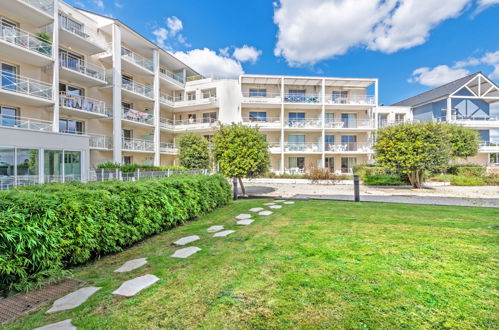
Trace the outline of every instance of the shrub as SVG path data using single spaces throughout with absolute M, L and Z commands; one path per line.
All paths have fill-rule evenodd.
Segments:
M 437 182 L 450 182 L 453 176 L 454 175 L 448 174 L 436 174 L 438 175 L 431 176 L 429 179 L 430 181 Z
M 101 255 L 117 252 L 147 237 L 168 229 L 227 203 L 231 196 L 231 190 L 227 180 L 218 175 L 209 176 L 196 175 L 192 176 L 174 176 L 169 178 L 131 182 L 112 181 L 88 183 L 50 184 L 0 192 L 0 285 L 0 293 L 11 289 L 25 290 L 50 277 L 61 273 L 65 268 L 86 262 Z
M 366 185 L 381 186 L 402 185 L 406 185 L 407 183 L 408 182 L 404 182 L 401 178 L 400 175 L 388 174 L 378 174 L 374 175 L 366 176 L 363 182 Z
M 491 173 L 489 174 L 484 176 L 483 179 L 487 185 L 499 185 L 499 174 L 495 173 Z
M 471 164 L 457 164 L 459 165 L 455 165 L 451 166 L 448 170 L 448 173 L 455 175 L 462 176 L 468 176 L 481 177 L 486 174 L 485 173 L 485 167 L 479 165 Z
M 370 176 L 382 174 L 386 174 L 389 172 L 384 168 L 379 166 L 367 164 L 361 164 L 359 165 L 354 165 L 353 168 L 353 173 L 359 175 L 362 180 L 363 180 L 367 177 L 365 176 Z
M 312 167 L 309 171 L 304 177 L 308 179 L 313 181 L 311 182 L 328 181 L 335 181 L 351 179 L 348 175 L 337 175 L 333 173 L 328 169 L 326 168 L 322 168 Z
M 198 134 L 194 133 L 188 133 L 181 135 L 178 140 L 179 154 L 179 160 L 181 165 L 187 168 L 192 169 L 205 169 L 209 167 L 210 160 L 209 151 L 209 147 L 208 140 L 202 136 Z
M 457 186 L 482 186 L 486 184 L 484 180 L 480 177 L 467 176 L 463 175 L 454 175 L 451 179 L 451 184 Z
M 157 166 L 147 165 L 131 164 L 121 165 L 116 163 L 110 162 L 106 162 L 98 165 L 97 169 L 119 169 L 123 172 L 134 172 L 138 169 L 150 171 L 165 171 L 169 170 L 174 171 L 187 171 L 188 169 L 182 166 Z

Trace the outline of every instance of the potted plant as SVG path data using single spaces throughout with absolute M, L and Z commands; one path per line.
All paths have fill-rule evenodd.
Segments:
M 37 51 L 44 54 L 51 55 L 52 51 L 51 40 L 51 38 L 47 33 L 43 32 L 39 32 L 36 36 L 37 39 L 44 42 L 45 43 L 41 44 L 37 47 Z

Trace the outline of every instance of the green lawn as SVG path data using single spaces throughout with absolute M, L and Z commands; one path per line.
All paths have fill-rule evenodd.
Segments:
M 498 285 L 497 268 L 499 209 L 423 206 L 395 204 L 322 201 L 297 201 L 295 205 L 286 205 L 269 217 L 256 216 L 256 221 L 248 227 L 236 227 L 234 217 L 262 204 L 265 200 L 247 200 L 237 202 L 173 230 L 151 238 L 119 254 L 105 257 L 98 261 L 74 270 L 74 276 L 102 288 L 83 305 L 73 310 L 45 316 L 48 305 L 36 313 L 23 317 L 7 327 L 29 329 L 70 318 L 79 329 L 228 328 L 497 328 L 499 315 L 497 303 Z M 111 292 L 124 281 L 148 273 L 158 276 L 161 280 L 135 297 L 127 299 L 112 296 Z M 200 235 L 202 239 L 192 244 L 203 250 L 185 260 L 169 258 L 175 249 L 171 244 L 175 239 L 194 234 Z M 118 275 L 113 273 L 125 260 L 148 256 L 149 264 L 132 272 Z M 225 238 L 213 238 L 204 230 L 213 224 L 223 224 L 229 229 L 237 228 L 237 232 Z

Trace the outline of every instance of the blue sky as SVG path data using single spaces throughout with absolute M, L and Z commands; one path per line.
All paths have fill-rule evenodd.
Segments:
M 204 74 L 234 76 L 243 72 L 253 74 L 273 74 L 379 78 L 380 103 L 389 104 L 476 71 L 481 71 L 499 82 L 499 0 L 278 0 L 274 1 L 254 0 L 249 1 L 217 0 L 66 0 L 70 4 L 120 19 L 143 35 L 158 43 Z

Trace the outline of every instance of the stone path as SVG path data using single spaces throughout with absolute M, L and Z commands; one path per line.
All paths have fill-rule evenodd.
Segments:
M 180 239 L 174 242 L 173 244 L 178 246 L 182 246 L 198 240 L 200 239 L 200 237 L 196 235 L 191 235 L 193 236 L 188 236 Z
M 33 329 L 34 330 L 76 330 L 77 328 L 73 325 L 72 324 L 72 319 L 69 319 L 62 321 L 37 328 Z
M 259 212 L 264 210 L 264 208 L 258 207 L 256 208 L 252 208 L 248 211 L 253 212 Z
M 274 202 L 285 202 L 285 200 L 274 200 Z
M 225 237 L 235 232 L 235 230 L 226 230 L 224 231 L 215 233 L 213 236 L 214 237 Z
M 291 205 L 289 204 L 293 204 L 296 202 L 292 201 L 285 201 L 284 204 Z
M 265 203 L 263 204 L 267 206 L 274 205 L 276 204 L 274 202 L 268 202 L 270 203 Z
M 140 258 L 138 259 L 130 260 L 126 262 L 120 267 L 113 272 L 119 273 L 126 272 L 128 272 L 134 270 L 140 267 L 141 267 L 147 263 L 147 259 L 145 258 Z
M 237 221 L 237 224 L 240 225 L 250 225 L 253 221 L 254 223 L 254 220 L 248 219 L 243 219 L 245 220 L 241 220 Z
M 159 280 L 159 278 L 151 274 L 147 274 L 136 278 L 131 280 L 126 281 L 116 290 L 111 294 L 124 296 L 129 297 L 133 296 L 142 290 L 150 286 Z
M 83 303 L 91 296 L 101 288 L 99 287 L 85 287 L 77 290 L 65 296 L 54 301 L 53 306 L 45 313 L 53 313 L 61 311 L 75 308 L 79 306 Z
M 175 251 L 175 253 L 171 255 L 171 257 L 176 258 L 180 258 L 184 259 L 187 258 L 193 254 L 196 253 L 201 250 L 199 247 L 196 247 L 192 246 L 194 247 L 189 247 L 185 248 Z
M 224 229 L 224 226 L 222 225 L 216 225 L 209 227 L 207 230 L 207 232 L 211 233 L 219 231 Z
M 253 216 L 250 214 L 238 214 L 240 215 L 236 216 L 236 219 L 240 220 L 247 219 L 251 218 Z
M 274 212 L 270 211 L 262 211 L 258 213 L 259 215 L 266 216 L 270 215 Z
M 272 205 L 270 206 L 269 207 L 269 208 L 274 209 L 278 209 L 282 208 L 282 205 Z

